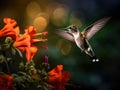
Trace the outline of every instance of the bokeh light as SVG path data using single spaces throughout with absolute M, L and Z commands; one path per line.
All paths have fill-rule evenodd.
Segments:
M 53 12 L 53 14 L 51 18 L 52 18 L 52 22 L 57 26 L 61 26 L 67 23 L 68 12 L 68 8 L 63 5 L 61 5 L 57 7 L 56 8 Z
M 45 30 L 46 26 L 47 28 L 47 23 L 48 23 L 46 18 L 42 17 L 43 16 L 39 16 L 35 18 L 33 22 L 33 24 L 36 28 L 38 33 L 39 32 L 43 32 L 41 31 Z
M 72 48 L 72 46 L 70 42 L 66 40 L 61 39 L 57 42 L 56 47 L 60 49 L 61 53 L 64 55 L 68 55 L 70 52 Z
M 27 15 L 31 18 L 37 17 L 36 16 L 39 12 L 40 14 L 41 9 L 39 4 L 37 2 L 33 1 L 29 3 L 26 8 Z
M 73 24 L 77 26 L 77 27 L 81 27 L 82 26 L 81 19 L 77 18 L 74 14 L 73 12 L 70 17 L 70 24 Z

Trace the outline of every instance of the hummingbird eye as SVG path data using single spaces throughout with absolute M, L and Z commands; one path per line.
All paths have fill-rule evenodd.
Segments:
M 73 25 L 68 28 L 70 29 L 74 32 L 77 32 L 77 27 Z

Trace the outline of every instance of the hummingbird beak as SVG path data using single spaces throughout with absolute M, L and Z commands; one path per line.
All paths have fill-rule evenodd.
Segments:
M 69 30 L 65 28 L 64 30 L 65 32 L 69 32 Z
M 65 32 L 69 32 L 68 29 L 64 28 L 60 28 L 62 29 L 58 29 L 56 30 L 61 30 Z

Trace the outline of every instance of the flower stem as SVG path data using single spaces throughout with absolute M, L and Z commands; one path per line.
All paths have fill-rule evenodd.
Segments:
M 8 64 L 6 56 L 4 62 L 5 60 L 5 62 L 8 73 L 9 75 L 10 73 L 9 65 Z
M 10 73 L 10 71 L 9 66 L 7 60 L 6 53 L 4 51 L 3 56 L 4 54 L 4 59 L 6 66 L 8 73 L 9 75 Z

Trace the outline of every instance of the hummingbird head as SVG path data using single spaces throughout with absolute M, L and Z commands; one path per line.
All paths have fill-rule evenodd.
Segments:
M 73 33 L 77 33 L 78 32 L 78 28 L 74 25 L 72 25 L 68 26 L 65 30 L 67 31 L 65 32 Z

